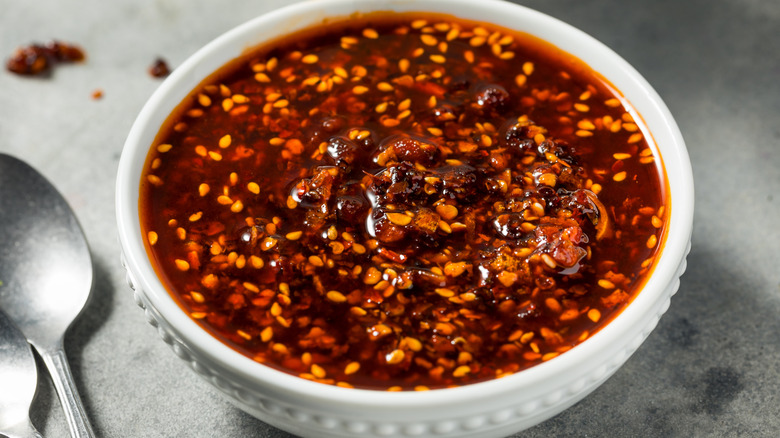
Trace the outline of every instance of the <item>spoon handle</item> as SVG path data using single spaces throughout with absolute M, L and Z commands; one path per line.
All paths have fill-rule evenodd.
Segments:
M 35 347 L 48 369 L 60 400 L 73 438 L 94 438 L 95 436 L 88 419 L 74 382 L 61 339 L 52 349 Z

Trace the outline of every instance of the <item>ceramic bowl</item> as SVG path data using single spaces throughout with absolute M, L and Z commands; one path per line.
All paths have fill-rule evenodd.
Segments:
M 230 31 L 203 47 L 172 73 L 147 102 L 133 126 L 123 150 L 118 174 L 116 202 L 119 234 L 128 281 L 149 323 L 156 327 L 161 338 L 200 376 L 212 384 L 243 410 L 272 425 L 298 435 L 316 437 L 438 436 L 444 437 L 505 436 L 539 423 L 576 403 L 600 385 L 622 365 L 653 330 L 678 288 L 689 248 L 693 214 L 693 187 L 691 167 L 684 142 L 675 122 L 662 100 L 641 75 L 617 54 L 588 35 L 550 16 L 516 5 L 494 0 L 378 0 L 374 1 L 322 0 L 295 4 L 258 17 Z M 161 125 L 174 108 L 207 76 L 244 51 L 263 42 L 318 23 L 328 17 L 343 17 L 357 11 L 369 12 L 378 10 L 438 12 L 518 30 L 537 36 L 578 57 L 613 84 L 633 106 L 644 121 L 662 157 L 670 190 L 671 204 L 668 233 L 654 271 L 640 293 L 612 322 L 581 344 L 554 359 L 505 378 L 460 387 L 420 392 L 390 392 L 343 388 L 311 382 L 267 367 L 243 356 L 207 333 L 183 312 L 158 279 L 145 251 L 138 212 L 139 184 L 146 155 Z

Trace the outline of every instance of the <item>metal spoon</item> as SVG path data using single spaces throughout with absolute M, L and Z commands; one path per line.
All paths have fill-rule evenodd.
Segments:
M 23 335 L 1 310 L 0 313 L 0 389 L 0 435 L 10 438 L 42 438 L 30 421 L 29 414 L 29 409 L 37 388 L 37 369 L 34 357 L 29 345 Z
M 84 307 L 90 294 L 93 275 L 90 253 L 83 233 L 68 204 L 51 184 L 40 174 L 27 164 L 9 155 L 0 154 L 0 280 L 4 283 L 0 290 L 0 306 L 18 327 L 40 355 L 49 371 L 63 408 L 73 437 L 90 437 L 94 436 L 74 383 L 64 350 L 63 341 L 65 332 Z

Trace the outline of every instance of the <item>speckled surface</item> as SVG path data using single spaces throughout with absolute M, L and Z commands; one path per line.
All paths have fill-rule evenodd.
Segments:
M 780 5 L 774 0 L 617 1 L 537 0 L 519 2 L 557 17 L 597 37 L 633 64 L 659 92 L 676 118 L 686 140 L 693 165 L 697 200 L 692 250 L 680 290 L 652 335 L 616 374 L 586 399 L 553 419 L 517 435 L 521 437 L 574 436 L 728 436 L 771 437 L 780 435 L 780 193 Z M 97 434 L 107 437 L 289 437 L 234 408 L 171 353 L 134 303 L 119 263 L 113 200 L 115 174 L 124 139 L 142 105 L 160 83 L 147 74 L 147 67 L 160 55 L 174 67 L 208 41 L 232 27 L 287 2 L 281 1 L 136 0 L 0 1 L 0 55 L 4 60 L 19 45 L 55 38 L 80 44 L 88 54 L 87 63 L 62 67 L 45 79 L 21 78 L 0 70 L 0 151 L 16 155 L 39 169 L 62 191 L 75 210 L 92 246 L 95 268 L 94 299 L 67 337 L 66 346 L 75 376 Z M 48 437 L 67 437 L 67 426 L 52 386 L 44 374 L 32 411 L 32 421 Z M 100 88 L 104 98 L 93 101 L 91 93 Z

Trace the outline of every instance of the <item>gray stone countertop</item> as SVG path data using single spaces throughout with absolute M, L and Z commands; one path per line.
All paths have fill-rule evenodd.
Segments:
M 521 437 L 574 436 L 659 437 L 682 436 L 780 436 L 780 2 L 770 0 L 617 1 L 533 0 L 519 2 L 568 22 L 607 44 L 637 68 L 659 92 L 676 118 L 688 145 L 696 183 L 696 208 L 692 250 L 679 292 L 654 332 L 618 372 L 587 398 L 558 416 L 517 435 Z M 0 151 L 20 157 L 44 173 L 69 200 L 86 231 L 94 256 L 95 280 L 92 303 L 68 334 L 65 347 L 95 431 L 104 437 L 289 437 L 232 406 L 169 351 L 134 303 L 119 262 L 114 209 L 114 181 L 123 142 L 142 105 L 161 82 L 146 73 L 153 60 L 160 55 L 174 68 L 205 43 L 232 27 L 287 2 L 282 1 L 134 0 L 0 0 L 0 57 L 5 59 L 19 46 L 54 38 L 82 45 L 88 56 L 86 63 L 58 68 L 50 78 L 23 78 L 0 70 Z M 43 372 L 31 419 L 46 437 L 66 437 L 68 430 L 52 385 Z M 97 89 L 104 93 L 100 100 L 91 97 Z

